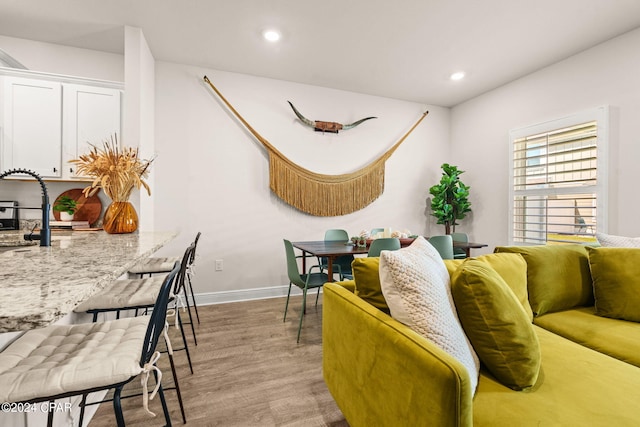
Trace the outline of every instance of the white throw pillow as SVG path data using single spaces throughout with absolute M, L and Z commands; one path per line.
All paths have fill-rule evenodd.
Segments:
M 628 237 L 612 235 L 597 232 L 596 237 L 601 246 L 606 247 L 619 247 L 636 248 L 640 248 L 640 238 Z
M 471 381 L 472 394 L 476 391 L 479 373 L 479 360 L 464 332 L 457 315 L 450 288 L 450 278 L 445 265 L 437 250 L 422 237 L 418 237 L 409 247 L 394 251 L 385 251 L 381 254 L 379 271 L 382 291 L 389 307 L 392 317 L 408 326 L 436 344 L 463 364 L 468 371 Z

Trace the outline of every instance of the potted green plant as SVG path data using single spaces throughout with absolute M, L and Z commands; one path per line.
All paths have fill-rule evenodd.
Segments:
M 470 187 L 461 182 L 459 176 L 465 172 L 460 170 L 455 166 L 444 163 L 441 167 L 443 171 L 440 183 L 431 187 L 428 192 L 433 196 L 431 203 L 432 215 L 437 218 L 437 223 L 445 225 L 445 233 L 450 234 L 455 231 L 455 226 L 458 225 L 457 220 L 463 220 L 467 213 L 472 211 L 470 208 L 471 204 L 468 199 Z
M 75 213 L 77 209 L 77 201 L 72 198 L 68 196 L 63 196 L 58 198 L 54 204 L 53 209 L 55 211 L 60 212 L 60 219 L 64 221 L 72 221 Z

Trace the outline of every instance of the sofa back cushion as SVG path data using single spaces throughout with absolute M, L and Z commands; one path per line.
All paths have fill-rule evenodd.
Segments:
M 352 270 L 355 283 L 355 290 L 354 294 L 387 314 L 391 314 L 385 298 L 382 292 L 379 274 L 379 269 L 380 257 L 360 257 L 353 260 L 352 265 Z
M 599 247 L 601 248 L 589 248 L 589 261 L 593 280 L 596 314 L 606 317 L 631 321 L 640 322 L 640 248 Z
M 619 247 L 636 248 L 640 248 L 640 238 L 636 237 L 631 237 L 612 235 L 607 234 L 599 232 L 596 232 L 596 237 L 600 245 L 604 247 Z
M 594 300 L 587 250 L 583 245 L 570 245 L 560 245 L 496 247 L 495 252 L 502 253 L 518 253 L 523 256 L 527 264 L 527 285 L 530 305 L 536 317 L 545 313 L 569 309 L 575 307 L 592 305 Z
M 471 258 L 485 262 L 497 272 L 509 287 L 516 297 L 524 309 L 530 321 L 533 321 L 533 313 L 529 302 L 527 286 L 527 265 L 522 255 L 515 253 L 493 253 Z M 465 260 L 458 259 L 454 260 L 444 260 L 445 264 L 450 275 L 452 278 L 454 273 L 462 264 Z
M 516 296 L 501 275 L 486 262 L 476 259 L 468 259 L 457 269 L 452 278 L 452 293 L 460 320 L 467 335 L 480 359 L 494 376 L 504 385 L 515 390 L 521 390 L 532 387 L 536 383 L 540 369 L 541 359 L 540 346 L 529 316 Z
M 469 374 L 472 394 L 476 391 L 479 373 L 479 360 L 466 336 L 458 318 L 453 302 L 450 285 L 450 279 L 443 261 L 437 250 L 422 237 L 418 237 L 410 246 L 399 250 L 382 252 L 380 259 L 380 279 L 383 293 L 390 309 L 392 317 L 408 326 L 421 335 L 430 340 L 463 364 Z

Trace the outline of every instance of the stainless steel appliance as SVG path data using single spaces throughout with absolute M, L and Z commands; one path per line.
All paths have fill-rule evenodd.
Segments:
M 0 230 L 19 230 L 19 222 L 18 209 L 12 209 L 18 206 L 18 202 L 14 201 L 0 201 Z

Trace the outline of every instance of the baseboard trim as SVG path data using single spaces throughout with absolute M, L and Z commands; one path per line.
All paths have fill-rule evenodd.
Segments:
M 288 285 L 286 286 L 280 286 L 248 289 L 229 291 L 224 291 L 194 294 L 198 305 L 207 305 L 246 301 L 264 299 L 285 297 L 287 295 Z M 292 287 L 291 291 L 291 295 L 302 295 L 302 291 L 296 287 Z

